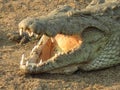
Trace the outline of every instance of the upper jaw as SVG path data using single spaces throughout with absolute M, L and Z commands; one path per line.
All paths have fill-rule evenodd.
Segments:
M 25 32 L 30 36 L 31 37 L 35 34 L 29 30 L 25 30 L 25 31 L 21 28 L 19 30 L 19 34 L 22 35 L 24 31 Z
M 28 30 L 19 29 L 19 35 L 22 36 L 23 34 L 24 33 L 25 33 L 29 35 L 29 37 L 33 37 L 38 38 L 39 36 L 40 35 L 36 34 L 35 33 Z

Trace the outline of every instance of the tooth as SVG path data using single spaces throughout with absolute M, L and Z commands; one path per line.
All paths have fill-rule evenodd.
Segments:
M 40 64 L 42 64 L 42 58 L 39 63 Z
M 35 38 L 38 38 L 40 36 L 36 34 L 35 33 Z
M 55 39 L 51 38 L 52 43 L 55 41 L 53 40 Z
M 53 56 L 56 57 L 60 55 L 58 53 Z
M 29 35 L 31 38 L 33 36 L 33 32 L 30 32 Z
M 23 60 L 21 58 L 20 65 L 23 65 Z
M 22 35 L 23 31 L 23 29 L 20 29 L 19 32 L 20 35 Z
M 58 52 L 58 55 L 60 55 L 64 52 Z
M 43 35 L 40 40 L 38 44 L 41 45 L 42 43 L 42 45 L 46 44 L 47 40 L 48 42 L 49 37 L 48 37 L 44 35 Z
M 38 48 L 38 46 L 34 46 L 34 47 L 31 52 L 30 55 L 32 55 L 34 51 Z
M 42 58 L 39 63 L 36 65 L 38 66 L 42 64 Z
M 27 67 L 29 64 L 27 60 L 26 65 Z
M 24 54 L 22 54 L 22 59 L 21 57 L 20 65 L 23 65 L 24 59 Z

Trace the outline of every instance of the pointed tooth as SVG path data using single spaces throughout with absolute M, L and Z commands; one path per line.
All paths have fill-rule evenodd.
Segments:
M 63 54 L 63 52 L 58 52 L 58 56 L 59 55 Z
M 29 32 L 29 36 L 32 37 L 34 33 L 33 32 Z
M 34 46 L 34 47 L 30 53 L 30 55 L 32 55 L 34 51 L 38 48 L 38 46 Z
M 24 34 L 23 33 L 23 29 L 20 29 L 19 32 L 20 35 Z
M 29 64 L 28 60 L 26 63 L 26 66 L 30 65 Z
M 43 35 L 38 43 L 38 45 L 42 45 L 46 44 L 47 40 L 48 42 L 49 37 L 45 35 Z
M 21 60 L 20 63 L 20 65 L 23 65 L 23 60 Z
M 59 54 L 55 54 L 54 57 L 57 57 L 58 55 Z
M 22 59 L 21 57 L 20 65 L 23 65 L 24 61 L 24 54 L 22 54 Z
M 55 58 L 61 55 L 63 55 L 59 52 L 55 54 L 54 57 Z
M 42 64 L 42 58 L 39 63 L 40 64 Z
M 28 60 L 26 63 L 26 66 L 30 66 L 33 67 L 38 65 L 35 63 L 30 63 Z
M 36 65 L 38 66 L 42 64 L 42 58 L 39 63 Z
M 41 59 L 40 62 L 36 63 L 36 67 L 37 66 L 41 65 L 42 61 L 41 63 Z
M 51 39 L 52 43 L 54 43 L 54 39 L 52 37 Z
M 24 60 L 25 55 L 23 53 L 22 56 L 22 60 Z
M 39 36 L 40 35 L 34 34 L 35 38 L 38 38 Z

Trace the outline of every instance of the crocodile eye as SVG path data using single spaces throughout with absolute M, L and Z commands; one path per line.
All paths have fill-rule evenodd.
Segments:
M 84 42 L 86 42 L 93 43 L 99 40 L 104 37 L 104 32 L 103 32 L 97 28 L 93 27 L 89 27 L 85 29 L 82 33 L 82 37 Z

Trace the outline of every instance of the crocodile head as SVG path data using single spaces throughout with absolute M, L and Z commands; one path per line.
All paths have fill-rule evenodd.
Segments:
M 42 35 L 41 39 L 38 43 L 32 50 L 29 57 L 25 58 L 24 59 L 24 55 L 22 55 L 22 59 L 20 63 L 20 69 L 28 73 L 41 73 L 45 72 L 50 73 L 72 73 L 79 69 L 88 70 L 94 70 L 103 68 L 115 65 L 119 63 L 120 63 L 119 58 L 120 48 L 115 45 L 119 45 L 119 41 L 120 35 L 119 31 L 115 28 L 113 27 L 119 27 L 119 24 L 116 24 L 116 22 L 110 18 L 105 16 L 101 17 L 101 15 L 96 15 L 94 16 L 83 14 L 85 12 L 80 12 L 76 16 L 76 12 L 74 15 L 71 15 L 72 12 L 73 14 L 75 10 L 68 6 L 64 6 L 53 11 L 45 17 L 42 17 L 38 19 L 33 18 L 29 18 L 25 19 L 19 23 L 20 33 L 21 35 L 24 31 L 26 32 L 31 36 L 35 34 Z M 111 24 L 111 28 L 110 30 L 109 25 L 112 21 L 113 24 Z M 111 45 L 116 47 L 112 49 Z M 103 23 L 104 21 L 105 25 L 100 23 Z M 104 19 L 103 21 L 100 19 Z M 113 31 L 111 30 L 114 29 Z

